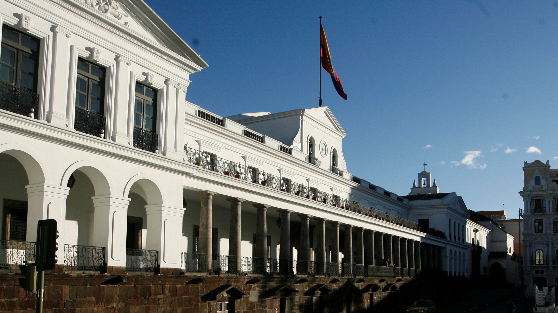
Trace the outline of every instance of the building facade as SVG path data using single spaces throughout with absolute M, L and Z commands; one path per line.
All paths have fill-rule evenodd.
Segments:
M 555 286 L 558 278 L 557 266 L 558 246 L 558 231 L 557 198 L 555 194 L 558 189 L 556 183 L 558 179 L 558 170 L 550 168 L 549 162 L 544 163 L 538 160 L 531 163 L 525 162 L 523 167 L 524 177 L 524 187 L 519 193 L 524 201 L 524 211 L 523 244 L 525 285 L 535 284 L 539 286 Z
M 296 313 L 310 307 L 319 311 L 348 312 L 353 308 L 371 308 L 378 300 L 374 293 L 389 293 L 421 274 L 464 277 L 469 275 L 467 235 L 469 222 L 463 200 L 452 193 L 430 195 L 435 203 L 425 203 L 418 192 L 404 198 L 351 174 L 343 156 L 342 139 L 347 135 L 329 108 L 323 107 L 276 113 L 250 113 L 224 118 L 186 100 L 191 75 L 209 66 L 142 1 L 0 0 L 0 21 L 2 25 L 0 83 L 0 207 L 2 241 L 0 267 L 13 272 L 21 264 L 34 261 L 37 221 L 44 219 L 56 219 L 59 233 L 58 267 L 48 277 L 52 290 L 61 290 L 61 295 L 46 296 L 52 308 L 68 305 L 81 293 L 64 292 L 81 286 L 82 280 L 62 280 L 63 275 L 85 275 L 100 285 L 120 284 L 122 290 L 144 283 L 150 273 L 164 276 L 158 284 L 153 277 L 152 285 L 170 283 L 174 290 L 185 290 L 182 298 L 171 305 L 204 312 L 260 312 L 265 309 Z M 129 299 L 146 296 L 135 289 L 127 289 L 118 303 L 130 306 L 148 306 L 146 302 L 131 303 Z M 3 307 L 22 305 L 17 296 L 0 302 Z M 95 290 L 83 298 L 98 298 L 100 290 Z M 437 202 L 443 202 L 443 213 L 438 214 Z M 428 178 L 422 192 L 432 189 Z M 115 276 L 115 282 L 98 273 Z M 7 289 L 18 294 L 18 285 Z M 428 228 L 419 227 L 428 220 Z

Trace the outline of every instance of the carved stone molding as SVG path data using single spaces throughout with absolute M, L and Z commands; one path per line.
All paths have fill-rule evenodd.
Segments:
M 165 80 L 165 84 L 168 86 L 171 86 L 175 88 L 178 88 L 179 84 L 175 81 L 169 78 Z
M 107 15 L 111 16 L 120 21 L 124 18 L 128 18 L 129 16 L 124 7 L 118 0 L 73 0 L 76 2 L 98 13 Z M 128 25 L 128 21 L 123 24 Z
M 29 31 L 31 27 L 31 16 L 27 14 L 23 13 L 20 15 L 19 26 L 19 27 L 27 31 Z
M 149 72 L 145 72 L 147 73 L 143 73 L 145 77 L 145 80 L 144 80 L 146 84 L 152 85 L 154 81 L 154 74 Z
M 101 59 L 100 58 L 102 50 L 100 48 L 96 47 L 92 47 L 90 51 L 90 59 L 97 62 Z
M 59 25 L 55 25 L 53 29 L 53 30 L 55 33 L 59 33 L 64 34 L 67 38 L 71 38 L 71 31 L 63 26 Z
M 128 58 L 125 57 L 121 55 L 119 55 L 116 57 L 116 61 L 120 63 L 124 63 L 129 66 L 131 65 L 131 63 Z

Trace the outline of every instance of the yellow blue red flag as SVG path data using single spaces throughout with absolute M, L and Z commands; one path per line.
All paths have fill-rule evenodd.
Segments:
M 331 57 L 325 33 L 323 28 L 320 24 L 321 30 L 321 38 L 320 42 L 321 50 L 320 48 L 322 66 L 331 76 L 333 84 L 335 88 L 338 93 L 343 99 L 347 100 L 347 96 L 344 91 L 341 82 L 334 69 L 332 64 Z

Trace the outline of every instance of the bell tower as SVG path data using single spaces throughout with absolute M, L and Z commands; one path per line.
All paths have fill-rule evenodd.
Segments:
M 418 185 L 416 180 L 414 182 L 409 195 L 430 194 L 435 194 L 439 193 L 439 189 L 437 185 L 435 179 L 432 183 L 431 177 L 431 173 L 424 170 L 418 174 Z

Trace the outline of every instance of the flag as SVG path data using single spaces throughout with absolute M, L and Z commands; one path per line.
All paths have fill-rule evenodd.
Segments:
M 338 93 L 343 99 L 347 100 L 347 96 L 344 91 L 341 83 L 339 78 L 336 73 L 332 65 L 331 56 L 327 42 L 326 36 L 323 28 L 320 24 L 321 30 L 321 38 L 320 43 L 321 51 L 321 60 L 322 66 L 331 76 L 333 84 L 335 88 Z

